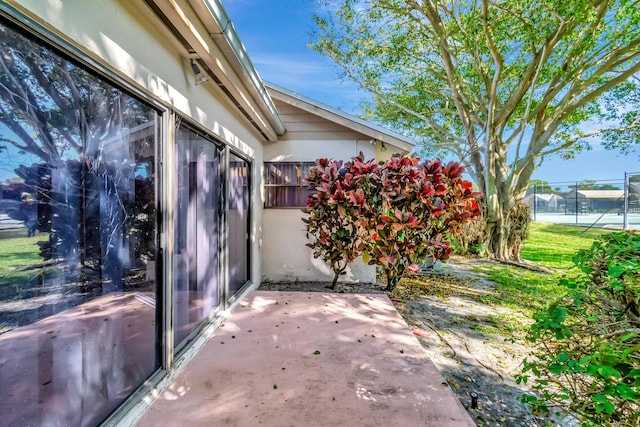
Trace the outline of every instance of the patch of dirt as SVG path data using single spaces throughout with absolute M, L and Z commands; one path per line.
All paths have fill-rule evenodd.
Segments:
M 511 322 L 532 322 L 516 310 L 491 306 L 482 302 L 482 296 L 491 293 L 496 284 L 472 270 L 474 266 L 488 261 L 456 258 L 447 263 L 439 273 L 424 276 L 419 280 L 404 280 L 390 296 L 394 304 L 456 395 L 478 426 L 531 427 L 558 426 L 558 421 L 548 415 L 534 415 L 519 399 L 522 394 L 529 391 L 525 386 L 516 384 L 513 376 L 520 371 L 522 360 L 531 352 L 519 336 L 501 334 Z M 327 283 L 304 282 L 300 283 L 262 283 L 260 290 L 270 290 L 332 292 Z M 384 283 L 376 284 L 339 284 L 334 292 L 351 293 L 384 293 Z M 473 393 L 478 396 L 475 406 L 472 397 Z
M 385 290 L 386 285 L 382 283 L 369 284 L 363 283 L 338 283 L 335 290 L 330 289 L 331 282 L 262 282 L 259 290 L 284 291 L 317 292 L 353 293 L 386 293 Z

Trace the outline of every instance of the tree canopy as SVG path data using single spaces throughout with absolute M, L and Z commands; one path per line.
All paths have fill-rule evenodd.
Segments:
M 630 0 L 525 0 L 516 2 L 508 0 L 454 0 L 445 2 L 436 0 L 340 0 L 326 1 L 316 16 L 317 38 L 312 47 L 333 60 L 348 78 L 353 79 L 374 95 L 374 101 L 367 106 L 367 114 L 423 141 L 423 149 L 435 149 L 459 156 L 485 196 L 487 204 L 487 253 L 503 259 L 519 258 L 519 248 L 510 246 L 514 213 L 525 194 L 532 174 L 546 156 L 553 154 L 569 156 L 588 147 L 595 136 L 611 148 L 629 147 L 638 142 L 639 120 L 637 110 L 640 83 L 636 77 L 640 69 L 640 4 Z

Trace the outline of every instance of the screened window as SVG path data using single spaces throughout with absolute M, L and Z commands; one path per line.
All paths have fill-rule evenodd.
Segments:
M 265 185 L 265 207 L 270 208 L 285 207 L 296 208 L 305 207 L 307 197 L 314 191 L 302 182 L 315 162 L 264 162 L 265 175 L 264 179 Z
M 74 426 L 95 425 L 105 418 L 157 369 L 156 284 L 157 223 L 156 218 L 156 145 L 159 116 L 153 109 L 38 42 L 0 23 L 0 260 L 0 412 L 2 425 L 57 425 Z

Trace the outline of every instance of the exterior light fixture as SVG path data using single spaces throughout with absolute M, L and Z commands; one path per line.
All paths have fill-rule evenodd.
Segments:
M 198 85 L 202 85 L 208 82 L 209 78 L 202 73 L 199 67 L 193 59 L 191 59 L 190 62 L 191 67 L 195 76 L 195 84 Z
M 385 146 L 384 142 L 381 143 L 380 151 L 386 151 L 387 149 L 386 144 Z

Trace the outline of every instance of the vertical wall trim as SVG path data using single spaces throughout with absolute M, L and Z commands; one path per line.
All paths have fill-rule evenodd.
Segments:
M 220 276 L 222 284 L 221 288 L 222 306 L 225 310 L 229 308 L 229 258 L 229 226 L 228 221 L 230 178 L 230 170 L 229 166 L 230 156 L 230 152 L 229 147 L 225 145 L 224 149 L 222 150 L 221 167 L 220 173 L 222 186 L 221 192 L 222 196 L 221 215 L 221 228 L 222 226 L 220 249 L 221 258 L 220 267 Z
M 163 265 L 163 337 L 164 345 L 162 363 L 162 368 L 166 370 L 170 369 L 173 363 L 174 354 L 173 303 L 173 285 L 174 243 L 175 218 L 174 214 L 175 204 L 174 196 L 175 180 L 175 152 L 176 114 L 172 111 L 163 121 L 163 135 L 165 135 L 161 144 L 163 155 L 163 175 L 162 204 L 164 208 L 162 229 Z

